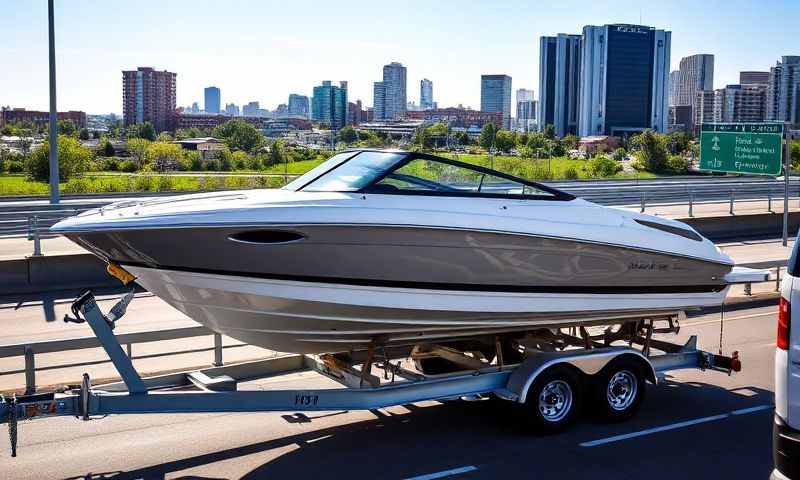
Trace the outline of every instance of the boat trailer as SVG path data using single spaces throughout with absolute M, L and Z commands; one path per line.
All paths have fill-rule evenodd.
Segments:
M 53 416 L 72 416 L 85 420 L 113 414 L 330 411 L 376 409 L 428 400 L 500 398 L 532 407 L 524 410 L 541 426 L 556 432 L 568 424 L 566 416 L 582 383 L 574 381 L 579 375 L 606 379 L 611 414 L 626 415 L 635 413 L 638 388 L 645 381 L 655 384 L 665 371 L 690 368 L 707 369 L 730 373 L 741 369 L 737 351 L 730 357 L 698 350 L 695 335 L 682 345 L 651 339 L 652 333 L 657 332 L 652 323 L 622 324 L 619 331 L 592 336 L 582 327 L 542 331 L 536 336 L 519 342 L 525 354 L 520 363 L 505 364 L 498 339 L 494 365 L 479 354 L 436 345 L 412 350 L 412 358 L 441 358 L 455 365 L 458 371 L 435 375 L 425 374 L 412 370 L 371 348 L 364 359 L 346 355 L 293 355 L 142 379 L 113 333 L 114 325 L 124 314 L 133 292 L 125 296 L 104 316 L 89 290 L 75 300 L 65 321 L 89 324 L 120 376 L 122 381 L 94 387 L 88 374 L 84 374 L 80 386 L 62 391 L 6 397 L 0 396 L 0 423 L 7 423 L 12 457 L 16 456 L 20 421 Z M 240 382 L 313 369 L 347 388 L 295 390 L 237 390 Z M 609 346 L 610 341 L 627 340 L 628 346 Z M 384 372 L 380 377 L 372 374 L 373 367 Z M 652 355 L 651 348 L 665 353 Z M 670 319 L 670 331 L 677 331 Z M 632 347 L 641 344 L 641 350 Z

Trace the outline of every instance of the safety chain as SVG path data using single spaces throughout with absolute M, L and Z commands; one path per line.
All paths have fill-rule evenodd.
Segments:
M 16 457 L 17 446 L 18 422 L 17 401 L 16 396 L 7 401 L 10 408 L 8 415 L 8 429 L 11 448 L 11 456 Z

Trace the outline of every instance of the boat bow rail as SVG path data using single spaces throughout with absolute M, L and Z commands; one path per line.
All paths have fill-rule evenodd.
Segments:
M 624 324 L 615 333 L 610 330 L 592 337 L 583 325 L 564 332 L 543 330 L 518 343 L 526 355 L 516 364 L 504 363 L 500 338 L 496 342 L 496 365 L 474 354 L 436 345 L 411 351 L 420 358 L 436 357 L 457 366 L 457 372 L 425 375 L 405 368 L 381 352 L 382 348 L 370 348 L 362 358 L 330 355 L 280 357 L 186 373 L 171 374 L 143 379 L 124 352 L 112 330 L 130 300 L 129 296 L 123 297 L 108 316 L 102 313 L 91 293 L 87 292 L 74 302 L 74 318 L 88 323 L 120 374 L 121 382 L 93 387 L 88 374 L 84 374 L 80 387 L 69 390 L 0 398 L 0 423 L 7 423 L 12 456 L 16 456 L 19 421 L 69 415 L 85 420 L 113 414 L 360 410 L 380 408 L 423 401 L 462 398 L 480 398 L 493 392 L 502 399 L 525 403 L 531 398 L 546 398 L 527 390 L 537 387 L 539 377 L 549 378 L 561 371 L 579 371 L 591 378 L 626 359 L 635 358 L 643 368 L 640 381 L 656 382 L 656 375 L 666 370 L 693 368 L 738 371 L 740 367 L 736 353 L 731 358 L 697 350 L 695 336 L 682 346 L 651 338 L 654 332 L 677 331 L 677 323 L 660 330 L 645 320 Z M 310 369 L 338 382 L 347 388 L 237 391 L 238 382 Z M 642 345 L 641 351 L 628 347 L 607 346 L 608 341 L 619 339 Z M 372 375 L 373 366 L 384 371 L 384 379 Z M 664 354 L 650 355 L 651 349 L 660 350 Z M 535 347 L 545 343 L 549 345 L 546 351 Z M 174 387 L 195 387 L 175 391 Z

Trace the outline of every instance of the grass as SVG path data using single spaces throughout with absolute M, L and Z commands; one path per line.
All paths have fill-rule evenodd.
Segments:
M 272 166 L 260 171 L 208 172 L 181 172 L 177 174 L 133 174 L 118 172 L 92 172 L 59 185 L 63 194 L 130 192 L 182 192 L 250 188 L 276 188 L 283 185 L 283 178 L 256 176 L 260 174 L 283 174 L 285 170 L 290 174 L 302 174 L 319 165 L 324 160 L 316 159 Z M 518 157 L 496 156 L 491 160 L 488 155 L 462 154 L 448 154 L 443 155 L 463 162 L 487 167 L 516 176 L 533 180 L 567 179 L 572 168 L 572 178 L 587 179 L 592 178 L 586 167 L 587 161 L 562 157 L 547 159 L 527 159 Z M 27 180 L 23 175 L 0 175 L 0 196 L 27 195 L 48 195 L 48 184 Z M 648 172 L 626 173 L 621 172 L 609 178 L 643 179 L 657 176 Z M 220 174 L 233 173 L 241 176 L 220 176 Z
M 259 188 L 276 188 L 283 185 L 283 179 L 278 177 L 264 177 L 197 175 L 124 175 L 102 176 L 88 174 L 60 184 L 60 191 L 64 194 L 131 192 L 180 192 Z M 12 175 L 0 175 L 0 196 L 29 195 L 47 195 L 49 190 L 48 183 L 27 180 L 24 176 Z
M 519 177 L 531 180 L 556 180 L 569 178 L 568 170 L 573 169 L 577 174 L 579 179 L 596 179 L 597 177 L 591 175 L 586 167 L 588 160 L 574 159 L 563 157 L 556 157 L 549 159 L 530 159 L 508 156 L 496 156 L 491 160 L 487 154 L 444 154 L 445 157 L 454 159 L 467 163 L 483 166 Z M 606 178 L 629 179 L 637 179 L 656 178 L 658 175 L 648 172 L 629 173 L 621 172 Z

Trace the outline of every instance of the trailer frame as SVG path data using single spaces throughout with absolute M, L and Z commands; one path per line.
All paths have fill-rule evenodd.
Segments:
M 413 350 L 411 356 L 417 359 L 437 357 L 457 365 L 457 372 L 435 375 L 423 374 L 404 367 L 377 348 L 370 348 L 361 359 L 326 354 L 317 356 L 295 355 L 142 379 L 113 333 L 114 325 L 124 314 L 133 294 L 126 295 L 104 316 L 90 290 L 74 300 L 67 322 L 88 323 L 120 375 L 122 381 L 94 387 L 88 374 L 84 374 L 80 387 L 60 392 L 35 393 L 7 398 L 0 396 L 0 423 L 8 423 L 12 457 L 16 456 L 19 421 L 54 416 L 73 416 L 85 420 L 113 414 L 362 410 L 381 408 L 429 400 L 484 398 L 489 395 L 521 404 L 531 401 L 529 391 L 543 374 L 563 370 L 563 376 L 582 375 L 593 377 L 617 364 L 627 364 L 630 371 L 641 369 L 641 379 L 656 384 L 665 371 L 689 368 L 709 369 L 730 373 L 741 369 L 737 351 L 728 356 L 698 350 L 695 335 L 682 345 L 652 339 L 653 331 L 678 331 L 677 319 L 669 318 L 667 327 L 659 330 L 652 320 L 642 319 L 634 326 L 627 320 L 616 333 L 610 329 L 600 335 L 591 336 L 584 327 L 541 331 L 518 343 L 525 357 L 517 364 L 505 364 L 498 337 L 496 364 L 488 363 L 478 355 L 439 345 Z M 274 390 L 237 390 L 240 382 L 310 369 L 341 384 L 346 388 Z M 609 344 L 620 339 L 629 341 L 629 346 L 614 346 Z M 383 380 L 372 373 L 373 367 L 383 371 Z M 665 352 L 652 356 L 651 347 Z M 557 392 L 564 393 L 564 377 Z M 641 351 L 633 348 L 634 343 L 643 345 Z M 548 401 L 556 402 L 558 395 L 551 395 Z M 547 345 L 547 351 L 536 347 Z

